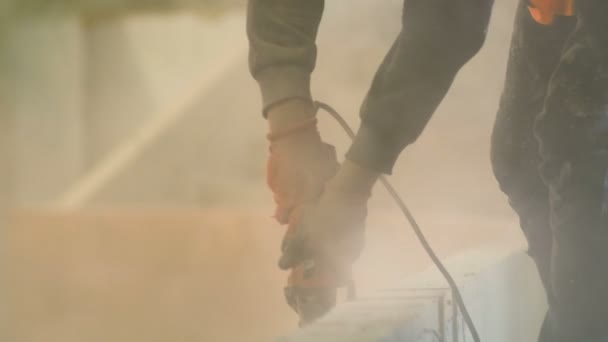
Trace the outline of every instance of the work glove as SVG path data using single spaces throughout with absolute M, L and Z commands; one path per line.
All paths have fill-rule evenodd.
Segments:
M 276 205 L 275 217 L 280 224 L 285 225 L 293 221 L 292 217 L 300 217 L 299 213 L 305 204 L 312 202 L 318 198 L 323 190 L 324 184 L 337 172 L 338 164 L 334 147 L 322 141 L 316 127 L 316 119 L 312 118 L 307 121 L 296 124 L 288 130 L 269 135 L 270 145 L 270 152 L 267 165 L 267 184 L 273 192 Z
M 281 125 L 275 126 L 268 138 L 270 142 L 270 153 L 267 166 L 267 182 L 273 193 L 276 204 L 275 217 L 279 223 L 288 226 L 283 241 L 283 249 L 291 256 L 290 239 L 302 236 L 298 231 L 305 213 L 311 211 L 317 204 L 328 180 L 336 174 L 339 166 L 334 147 L 323 142 L 318 132 L 312 106 L 307 106 L 301 102 L 292 102 L 283 106 L 275 112 L 269 113 L 269 119 L 275 119 L 270 125 L 281 119 Z M 310 259 L 301 258 L 291 260 L 289 265 L 281 268 L 291 271 L 285 293 L 288 304 L 300 315 L 300 325 L 309 323 L 322 316 L 336 304 L 337 288 L 347 286 L 351 278 L 350 263 L 341 268 L 327 264 L 322 258 Z
M 335 149 L 322 141 L 317 129 L 312 106 L 308 108 L 311 115 L 302 115 L 303 103 L 294 102 L 269 115 L 271 120 L 270 151 L 267 170 L 268 185 L 272 189 L 277 207 L 274 215 L 279 222 L 287 227 L 282 246 L 282 255 L 278 265 L 283 269 L 291 271 L 285 293 L 289 305 L 299 314 L 301 325 L 309 323 L 324 315 L 336 304 L 337 288 L 349 288 L 349 297 L 354 297 L 354 287 L 352 281 L 352 265 L 363 248 L 365 219 L 367 215 L 367 203 L 376 174 L 346 161 L 339 174 Z
M 279 265 L 283 270 L 291 269 L 288 286 L 285 290 L 285 295 L 290 306 L 300 315 L 300 326 L 313 322 L 327 313 L 336 305 L 337 289 L 344 288 L 348 290 L 348 296 L 351 300 L 356 295 L 352 276 L 352 265 L 362 250 L 364 242 L 364 224 L 367 213 L 366 203 L 369 196 L 350 192 L 334 187 L 331 181 L 325 187 L 323 193 L 317 201 L 305 205 L 290 218 L 290 227 L 283 241 L 282 254 Z
M 282 246 L 282 254 L 279 264 L 281 269 L 289 269 L 302 264 L 308 264 L 311 272 L 314 265 L 326 273 L 332 275 L 333 281 L 338 285 L 346 285 L 350 279 L 351 266 L 359 256 L 364 246 L 365 222 L 367 215 L 367 203 L 370 196 L 369 192 L 359 192 L 339 186 L 332 180 L 327 183 L 321 196 L 315 201 L 304 205 L 298 215 L 293 217 L 290 225 L 294 225 L 292 236 L 286 236 Z

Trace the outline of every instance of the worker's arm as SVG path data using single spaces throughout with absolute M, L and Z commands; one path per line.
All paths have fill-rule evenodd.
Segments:
M 310 91 L 310 78 L 316 62 L 316 37 L 324 6 L 324 0 L 249 0 L 248 6 L 247 31 L 250 44 L 250 71 L 259 84 L 262 95 L 264 116 L 268 118 L 269 126 L 270 153 L 268 164 L 268 182 L 274 194 L 277 205 L 277 219 L 284 224 L 289 223 L 292 212 L 303 203 L 310 201 L 318 196 L 327 180 L 335 174 L 337 166 L 337 159 L 332 147 L 323 143 L 317 131 Z
M 361 110 L 362 123 L 354 143 L 347 155 L 348 159 L 364 167 L 384 173 L 390 173 L 400 152 L 409 144 L 415 141 L 420 134 L 449 89 L 456 74 L 465 63 L 476 54 L 483 44 L 494 0 L 405 0 L 402 30 L 378 71 Z
M 323 142 L 317 130 L 310 90 L 310 77 L 316 62 L 316 47 L 315 42 L 324 4 L 323 0 L 249 0 L 248 19 L 248 32 L 250 44 L 250 69 L 261 88 L 264 114 L 268 119 L 270 144 L 267 171 L 267 180 L 276 202 L 276 218 L 281 224 L 288 225 L 282 250 L 288 249 L 301 223 L 301 219 L 310 204 L 318 199 L 322 191 L 326 193 L 326 182 L 335 175 L 339 165 L 334 148 Z M 285 291 L 287 302 L 298 312 L 302 324 L 310 322 L 330 309 L 335 301 L 335 289 L 345 284 L 350 277 L 350 267 L 338 270 L 316 264 L 314 275 L 303 265 L 299 263 L 286 266 L 291 269 L 288 286 Z M 281 259 L 281 266 L 291 262 L 287 259 Z M 315 299 L 311 300 L 312 292 Z
M 247 31 L 250 43 L 250 69 L 254 78 L 258 81 L 262 94 L 264 113 L 268 114 L 270 108 L 289 99 L 300 99 L 300 108 L 295 108 L 295 111 L 309 112 L 311 100 L 310 87 L 310 76 L 315 66 L 317 51 L 315 41 L 324 6 L 324 0 L 249 0 Z M 298 115 L 288 108 L 281 108 L 281 116 Z
M 450 87 L 456 74 L 465 63 L 477 53 L 483 44 L 494 0 L 405 0 L 402 30 L 376 74 L 361 111 L 362 122 L 356 138 L 347 155 L 347 161 L 342 164 L 336 175 L 327 184 L 317 206 L 303 217 L 301 231 L 306 232 L 306 237 L 283 251 L 282 265 L 286 268 L 298 264 L 307 258 L 306 254 L 323 258 L 338 268 L 353 261 L 362 247 L 361 230 L 365 215 L 365 199 L 381 173 L 390 173 L 401 151 L 418 137 Z

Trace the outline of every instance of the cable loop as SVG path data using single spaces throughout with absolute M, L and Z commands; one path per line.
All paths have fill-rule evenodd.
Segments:
M 478 332 L 466 306 L 461 293 L 454 279 L 447 269 L 443 264 L 429 243 L 413 215 L 403 200 L 394 187 L 385 176 L 381 176 L 380 180 L 383 185 L 404 215 L 427 254 L 448 283 L 452 291 L 454 299 L 463 316 L 466 324 L 475 342 L 480 342 L 480 338 Z M 316 111 L 323 110 L 332 116 L 345 131 L 351 139 L 355 139 L 355 133 L 342 116 L 333 108 L 329 105 L 315 100 L 314 104 Z

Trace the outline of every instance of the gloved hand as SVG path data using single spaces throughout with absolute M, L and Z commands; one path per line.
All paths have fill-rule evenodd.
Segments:
M 367 202 L 370 196 L 370 192 L 357 192 L 357 188 L 344 188 L 337 179 L 333 179 L 326 184 L 322 194 L 318 200 L 303 207 L 299 217 L 292 217 L 290 224 L 294 225 L 293 236 L 287 236 L 282 247 L 282 255 L 278 265 L 283 269 L 289 269 L 304 263 L 313 263 L 320 266 L 328 273 L 333 274 L 334 282 L 340 285 L 345 285 L 350 279 L 350 269 L 355 260 L 359 257 L 364 244 L 365 222 L 367 214 Z
M 324 184 L 335 175 L 339 166 L 334 147 L 322 141 L 317 129 L 312 104 L 307 104 L 300 101 L 293 101 L 280 106 L 269 113 L 269 120 L 271 120 L 271 132 L 268 136 L 270 143 L 270 152 L 267 165 L 267 184 L 273 192 L 276 205 L 275 217 L 280 224 L 287 224 L 294 221 L 291 217 L 299 216 L 295 209 L 301 209 L 305 203 L 309 203 L 317 199 L 323 190 Z M 277 121 L 282 122 L 278 125 L 272 125 Z
M 288 303 L 300 316 L 301 324 L 306 324 L 320 317 L 335 305 L 337 288 L 350 285 L 352 263 L 359 254 L 363 245 L 363 234 L 367 199 L 377 175 L 345 162 L 340 173 L 328 187 L 326 182 L 335 175 L 339 167 L 333 146 L 323 143 L 316 128 L 313 105 L 302 101 L 290 101 L 272 110 L 268 116 L 271 128 L 270 141 L 270 154 L 267 167 L 268 185 L 272 189 L 277 206 L 275 216 L 280 223 L 289 225 L 283 242 L 283 255 L 280 261 L 281 268 L 291 271 L 285 293 Z
M 355 289 L 352 279 L 352 264 L 359 255 L 363 247 L 364 236 L 364 223 L 366 215 L 366 203 L 369 196 L 344 192 L 329 182 L 319 200 L 297 208 L 290 217 L 289 228 L 284 239 L 282 249 L 283 253 L 278 265 L 283 269 L 291 269 L 288 285 L 285 290 L 285 296 L 290 306 L 300 315 L 300 326 L 313 322 L 324 315 L 335 306 L 338 288 L 348 288 L 349 299 L 353 297 Z

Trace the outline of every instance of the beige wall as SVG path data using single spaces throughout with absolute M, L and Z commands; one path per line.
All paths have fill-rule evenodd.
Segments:
M 85 51 L 87 66 L 86 83 L 86 120 L 84 129 L 88 140 L 87 153 L 88 164 L 92 166 L 131 136 L 134 131 L 151 119 L 164 114 L 180 103 L 184 93 L 190 93 L 197 84 L 229 47 L 227 41 L 220 38 L 230 37 L 241 16 L 230 16 L 212 21 L 193 14 L 175 14 L 171 15 L 142 15 L 87 21 L 85 27 L 86 40 Z
M 79 17 L 64 16 L 53 18 L 26 17 L 14 18 L 2 25 L 0 42 L 1 46 L 0 84 L 2 103 L 3 144 L 0 150 L 0 161 L 10 183 L 5 186 L 10 190 L 1 197 L 9 197 L 9 202 L 20 204 L 29 204 L 45 202 L 53 198 L 79 174 L 81 166 L 81 152 L 82 138 L 80 134 L 82 107 L 82 79 L 84 66 L 82 56 L 82 38 Z
M 219 32 L 232 32 L 241 36 L 240 25 L 243 16 L 230 16 L 212 19 L 190 14 L 120 16 L 84 21 L 75 16 L 64 15 L 44 16 L 14 16 L 0 25 L 0 97 L 2 104 L 0 115 L 0 204 L 23 206 L 52 202 L 69 188 L 81 175 L 99 162 L 149 121 L 181 106 L 185 94 L 191 93 L 196 97 L 196 88 L 211 68 L 225 57 L 224 52 L 233 46 Z

